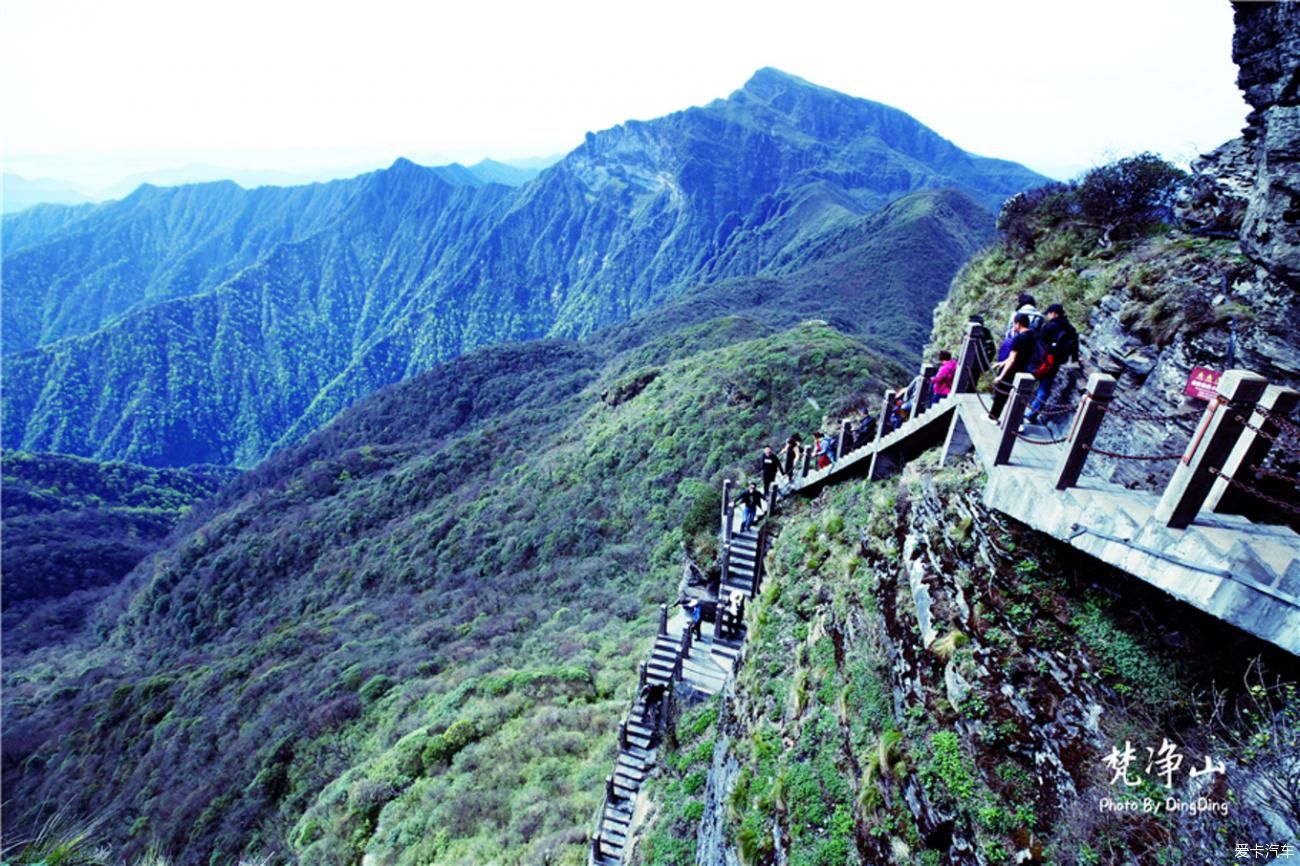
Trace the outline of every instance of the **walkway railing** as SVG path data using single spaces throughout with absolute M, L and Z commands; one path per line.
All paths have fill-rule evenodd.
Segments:
M 1186 417 L 1138 410 L 1115 403 L 1116 380 L 1107 374 L 1095 373 L 1089 378 L 1084 395 L 1077 406 L 1051 405 L 1038 410 L 1042 418 L 1074 414 L 1064 436 L 1044 440 L 1021 432 L 1025 411 L 1030 407 L 1037 380 L 1026 372 L 1017 375 L 1007 388 L 1008 398 L 997 421 L 1001 430 L 992 465 L 1009 465 L 1017 445 L 1065 446 L 1053 472 L 1053 486 L 1059 491 L 1077 486 L 1090 453 L 1119 460 L 1178 463 L 1162 492 L 1156 515 L 1164 525 L 1177 529 L 1188 527 L 1205 507 L 1217 512 L 1239 509 L 1248 497 L 1300 518 L 1298 505 L 1268 494 L 1253 483 L 1262 478 L 1300 488 L 1300 480 L 1267 465 L 1273 449 L 1300 456 L 1300 427 L 1287 417 L 1300 401 L 1300 395 L 1293 389 L 1270 385 L 1261 377 L 1248 371 L 1232 370 L 1221 376 L 1216 399 L 1209 403 L 1183 451 L 1177 453 L 1129 454 L 1105 449 L 1095 443 L 1105 417 L 1112 414 L 1125 421 L 1167 421 Z M 924 364 L 918 377 L 904 389 L 885 392 L 875 440 L 868 446 L 883 452 L 907 438 L 905 431 L 919 429 L 927 419 L 923 416 L 944 406 L 944 400 L 930 406 L 927 394 L 934 367 Z M 974 395 L 986 413 L 992 408 L 978 390 L 979 377 L 993 365 L 985 346 L 987 333 L 980 323 L 971 322 L 962 344 L 949 400 L 960 395 Z M 888 425 L 894 401 L 905 390 L 913 392 L 911 417 L 895 430 Z M 793 486 L 797 490 L 825 480 L 825 476 L 811 478 L 806 454 L 802 473 Z M 869 477 L 879 477 L 873 465 Z

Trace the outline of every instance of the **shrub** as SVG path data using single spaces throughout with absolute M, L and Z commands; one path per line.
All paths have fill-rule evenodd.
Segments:
M 372 704 L 388 692 L 394 685 L 393 678 L 381 674 L 373 677 L 362 686 L 359 692 L 359 696 L 363 704 Z
M 1084 175 L 1079 184 L 1077 198 L 1083 217 L 1104 229 L 1103 245 L 1108 246 L 1111 239 L 1169 218 L 1175 195 L 1188 178 L 1186 174 L 1153 153 L 1147 152 L 1092 169 Z

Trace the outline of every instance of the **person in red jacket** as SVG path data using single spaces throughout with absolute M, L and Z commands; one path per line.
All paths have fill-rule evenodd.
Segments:
M 943 349 L 939 354 L 940 366 L 935 376 L 931 378 L 932 390 L 932 406 L 950 395 L 953 384 L 957 362 L 949 351 Z

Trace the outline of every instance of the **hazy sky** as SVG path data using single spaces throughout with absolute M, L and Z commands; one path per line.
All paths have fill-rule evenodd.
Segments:
M 300 0 L 0 0 L 0 62 L 5 171 L 103 186 L 134 172 L 202 162 L 234 167 L 301 171 L 378 166 L 404 154 L 424 163 L 549 155 L 573 149 L 587 131 L 664 114 L 730 94 L 761 66 L 774 66 L 822 85 L 901 108 L 968 151 L 1020 161 L 1049 175 L 1067 176 L 1112 157 L 1150 149 L 1182 162 L 1238 134 L 1247 110 L 1237 90 L 1231 57 L 1232 15 L 1227 0 L 1123 0 L 991 2 L 709 2 L 429 2 Z

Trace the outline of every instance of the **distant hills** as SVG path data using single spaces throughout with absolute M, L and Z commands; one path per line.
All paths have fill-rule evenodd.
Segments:
M 90 198 L 72 185 L 61 181 L 49 179 L 31 179 L 5 172 L 0 180 L 0 203 L 3 207 L 3 214 L 15 213 L 39 204 L 48 204 L 71 205 L 90 202 Z
M 519 188 L 498 184 L 460 166 L 430 169 L 402 160 L 385 170 L 330 184 L 244 190 L 231 183 L 140 189 L 126 199 L 61 217 L 45 208 L 6 218 L 5 293 L 4 342 L 9 355 L 3 430 L 6 445 L 163 465 L 205 462 L 251 465 L 278 444 L 302 437 L 360 396 L 478 346 L 550 335 L 580 337 L 703 287 L 761 275 L 784 283 L 782 306 L 817 312 L 816 290 L 837 296 L 852 328 L 914 353 L 924 340 L 932 307 L 963 257 L 991 231 L 991 211 L 1005 196 L 1044 180 L 1019 165 L 969 155 L 898 110 L 829 90 L 766 68 L 726 100 L 591 135 L 573 152 Z M 875 213 L 900 197 L 941 189 L 953 190 L 940 202 Z M 873 313 L 901 308 L 913 313 L 909 322 Z M 893 231 L 887 246 L 871 240 Z
M 74 204 L 100 202 L 125 198 L 142 186 L 174 186 L 231 181 L 248 190 L 264 186 L 295 186 L 363 173 L 364 169 L 300 171 L 236 168 L 208 164 L 195 163 L 176 167 L 138 173 L 105 187 L 82 187 L 64 181 L 51 179 L 31 180 L 16 174 L 3 174 L 3 214 L 13 214 L 40 205 Z M 536 177 L 540 171 L 561 157 L 519 159 L 508 163 L 485 158 L 467 168 L 458 164 L 440 167 L 452 170 L 466 171 L 478 182 L 519 186 Z

